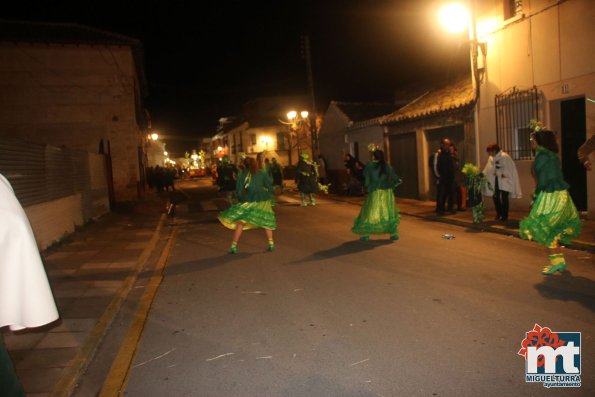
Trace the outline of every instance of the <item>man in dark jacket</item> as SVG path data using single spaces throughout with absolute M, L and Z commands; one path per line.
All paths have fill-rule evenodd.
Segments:
M 434 155 L 433 164 L 433 170 L 437 180 L 437 189 L 436 212 L 439 216 L 445 214 L 445 203 L 448 207 L 448 211 L 454 214 L 454 204 L 456 196 L 455 175 L 455 160 L 452 156 L 450 151 L 451 141 L 446 138 L 441 141 L 440 150 Z

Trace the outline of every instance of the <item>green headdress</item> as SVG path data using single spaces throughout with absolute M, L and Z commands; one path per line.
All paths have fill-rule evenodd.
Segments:
M 370 143 L 368 146 L 368 150 L 371 152 L 373 152 L 377 150 L 379 150 L 378 144 L 377 146 L 375 143 Z
M 546 129 L 544 125 L 541 121 L 539 121 L 536 119 L 532 119 L 531 121 L 530 119 L 529 128 L 535 133 L 537 133 L 545 129 Z

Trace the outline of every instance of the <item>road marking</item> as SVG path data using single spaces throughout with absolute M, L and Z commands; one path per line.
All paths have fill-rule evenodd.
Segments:
M 121 395 L 124 391 L 129 377 L 132 362 L 153 301 L 163 278 L 163 273 L 174 239 L 174 232 L 172 228 L 169 235 L 167 243 L 162 253 L 154 270 L 154 274 L 148 281 L 146 290 L 140 300 L 132 323 L 117 355 L 113 362 L 102 388 L 99 397 L 113 397 Z

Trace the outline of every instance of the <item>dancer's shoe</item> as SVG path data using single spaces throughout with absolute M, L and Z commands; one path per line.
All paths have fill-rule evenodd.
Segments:
M 544 275 L 551 275 L 557 272 L 563 273 L 566 267 L 566 263 L 560 263 L 556 265 L 548 265 L 543 268 L 542 273 Z

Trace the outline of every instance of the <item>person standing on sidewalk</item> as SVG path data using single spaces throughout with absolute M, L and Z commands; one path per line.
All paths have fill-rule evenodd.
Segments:
M 496 211 L 496 215 L 495 220 L 500 220 L 504 222 L 508 221 L 509 205 L 509 198 L 522 198 L 521 188 L 517 170 L 514 162 L 510 156 L 502 150 L 496 143 L 489 144 L 486 150 L 489 155 L 489 157 L 483 172 L 488 182 L 484 191 L 484 195 L 489 197 L 492 196 Z
M 388 234 L 391 240 L 398 240 L 398 226 L 400 222 L 399 211 L 395 203 L 395 199 L 393 189 L 400 184 L 400 179 L 390 165 L 385 162 L 384 152 L 378 149 L 374 144 L 369 147 L 372 152 L 372 160 L 365 166 L 364 173 L 364 184 L 368 193 L 364 204 L 354 222 L 352 229 L 353 233 L 361 235 L 360 240 L 365 241 L 369 240 L 370 234 Z
M 236 186 L 236 192 L 240 202 L 219 213 L 218 218 L 221 223 L 226 227 L 234 231 L 233 241 L 228 252 L 234 255 L 237 251 L 237 246 L 243 230 L 247 230 L 259 228 L 264 228 L 268 241 L 268 251 L 274 251 L 273 230 L 276 230 L 276 219 L 272 208 L 273 198 L 273 190 L 272 179 L 266 170 L 260 169 L 257 162 L 254 158 L 248 157 L 244 161 L 245 169 L 241 171 L 237 179 Z
M 0 239 L 0 327 L 8 326 L 13 331 L 42 326 L 57 320 L 59 316 L 49 284 L 29 221 L 8 180 L 0 174 Z M 23 388 L 17 377 L 1 336 L 0 337 L 0 397 L 19 397 L 25 395 Z
M 455 213 L 454 208 L 454 203 L 456 199 L 455 172 L 455 161 L 450 150 L 451 142 L 448 138 L 444 138 L 441 142 L 441 147 L 435 154 L 433 160 L 433 170 L 437 180 L 437 188 L 436 211 L 437 215 L 445 215 L 445 205 L 447 205 L 449 213 Z
M 542 274 L 549 275 L 557 272 L 563 272 L 566 266 L 565 258 L 561 250 L 561 244 L 568 244 L 572 239 L 580 234 L 582 226 L 577 210 L 568 191 L 569 185 L 564 181 L 558 156 L 558 146 L 553 132 L 535 127 L 531 137 L 532 148 L 536 151 L 532 172 L 536 182 L 536 187 L 534 193 L 535 197 L 529 216 L 520 221 L 519 232 L 521 238 L 535 241 L 549 249 L 549 264 L 543 267 Z

